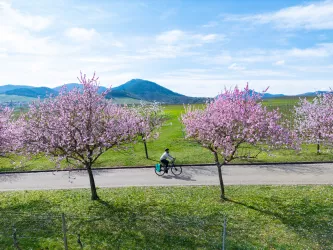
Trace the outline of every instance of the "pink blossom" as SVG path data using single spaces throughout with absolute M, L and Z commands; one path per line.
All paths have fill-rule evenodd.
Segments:
M 21 125 L 18 121 L 13 119 L 13 110 L 8 108 L 1 109 L 0 107 L 0 156 L 2 156 L 6 154 L 15 152 L 20 146 L 21 144 L 21 140 L 22 126 L 19 125 Z

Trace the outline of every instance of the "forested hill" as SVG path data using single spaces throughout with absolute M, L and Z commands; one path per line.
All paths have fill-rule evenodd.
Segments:
M 117 95 L 119 93 L 126 93 L 133 98 L 139 99 L 150 102 L 157 101 L 163 103 L 173 104 L 194 103 L 201 103 L 205 102 L 207 98 L 189 97 L 172 91 L 164 87 L 157 84 L 157 83 L 145 80 L 139 79 L 133 79 L 117 87 L 113 88 L 111 92 L 107 95 L 107 99 Z
M 107 99 L 112 99 L 117 103 L 137 103 L 141 100 L 148 102 L 152 102 L 155 101 L 166 104 L 185 104 L 202 103 L 206 102 L 209 98 L 190 97 L 177 93 L 154 82 L 141 79 L 133 79 L 117 87 L 112 88 L 110 92 L 106 96 Z M 22 101 L 31 101 L 31 98 L 45 98 L 49 96 L 54 96 L 58 95 L 60 90 L 64 87 L 69 91 L 75 88 L 83 89 L 82 84 L 76 83 L 69 83 L 54 88 L 42 87 L 36 87 L 24 85 L 8 85 L 0 86 L 0 102 L 8 102 L 8 100 L 18 100 L 22 97 Z M 276 94 L 264 93 L 262 96 L 263 99 L 280 98 L 289 98 L 291 97 L 283 94 Z M 318 92 L 309 92 L 302 94 L 296 95 L 296 97 L 312 97 L 320 94 L 327 93 L 327 91 L 320 91 Z M 107 88 L 101 85 L 98 92 L 101 93 L 107 90 Z M 106 85 L 113 85 L 111 83 Z

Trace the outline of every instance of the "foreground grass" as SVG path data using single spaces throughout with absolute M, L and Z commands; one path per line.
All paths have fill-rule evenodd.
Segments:
M 23 249 L 62 249 L 62 237 L 61 212 L 65 213 L 67 222 L 69 249 L 79 249 L 78 234 L 85 249 L 221 249 L 223 217 L 227 217 L 227 249 L 333 249 L 333 186 L 228 186 L 226 190 L 229 200 L 225 202 L 219 201 L 219 187 L 174 187 L 98 189 L 102 201 L 89 201 L 90 195 L 89 190 L 57 191 L 29 191 L 0 193 L 0 243 L 1 249 L 14 249 L 12 235 L 14 226 L 17 231 L 18 244 Z
M 162 127 L 160 133 L 160 137 L 156 140 L 148 141 L 149 160 L 145 158 L 144 147 L 142 143 L 138 143 L 133 145 L 128 145 L 127 150 L 119 151 L 110 150 L 101 156 L 93 167 L 134 166 L 140 166 L 155 165 L 159 160 L 160 156 L 166 147 L 170 148 L 170 153 L 177 158 L 177 164 L 184 164 L 209 163 L 214 163 L 214 158 L 210 152 L 206 149 L 202 148 L 199 144 L 185 140 L 184 135 L 183 128 L 179 119 L 184 110 L 183 105 L 171 105 L 165 107 L 165 112 L 169 118 Z M 304 145 L 302 151 L 298 153 L 292 150 L 285 150 L 275 151 L 269 154 L 265 153 L 259 154 L 258 158 L 251 162 L 286 162 L 317 161 L 333 161 L 333 157 L 332 150 L 328 148 L 323 148 L 321 154 L 317 156 L 316 149 L 316 145 Z M 55 164 L 44 157 L 40 157 L 28 160 L 23 160 L 23 164 L 18 164 L 22 159 L 17 156 L 12 156 L 12 160 L 4 159 L 0 157 L 0 171 L 35 170 L 55 169 Z M 292 100 L 292 105 L 296 100 L 282 99 L 266 101 L 265 105 L 275 105 L 279 106 L 288 105 Z M 244 148 L 240 150 L 246 153 L 247 149 Z M 67 168 L 66 164 L 62 164 L 62 168 Z M 239 160 L 234 163 L 246 162 Z

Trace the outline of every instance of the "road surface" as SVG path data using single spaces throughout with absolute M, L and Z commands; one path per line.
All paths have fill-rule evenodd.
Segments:
M 225 185 L 263 185 L 267 184 L 280 185 L 313 184 L 329 184 L 333 185 L 333 164 L 288 164 L 284 165 L 235 165 L 223 166 L 223 176 Z M 98 170 L 94 170 L 95 182 L 98 187 L 117 187 L 140 186 L 166 186 L 189 185 L 219 185 L 216 166 L 194 166 L 192 167 L 183 167 L 183 172 L 180 176 L 176 177 L 170 172 L 162 177 L 156 175 L 153 168 L 137 168 Z M 77 171 L 70 171 L 23 173 L 0 174 L 0 191 L 23 190 L 67 189 L 76 188 L 89 188 L 89 179 L 85 170 Z

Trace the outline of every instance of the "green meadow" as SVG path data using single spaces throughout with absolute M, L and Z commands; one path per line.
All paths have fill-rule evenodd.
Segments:
M 36 98 L 30 97 L 20 96 L 14 95 L 10 95 L 0 94 L 0 105 L 2 101 L 3 102 L 23 102 L 27 103 L 32 101 L 35 100 L 36 100 Z
M 226 218 L 226 232 L 225 245 L 226 249 L 291 249 L 295 250 L 308 249 L 333 249 L 333 190 L 332 186 L 226 186 L 228 201 L 222 202 L 219 198 L 219 187 L 204 187 L 143 187 L 99 189 L 101 201 L 89 201 L 90 193 L 88 189 L 82 190 L 25 191 L 0 193 L 0 246 L 4 249 L 15 249 L 13 242 L 13 230 L 16 229 L 16 244 L 23 249 L 64 249 L 61 213 L 65 214 L 68 249 L 82 249 L 78 243 L 78 234 L 84 249 L 222 249 L 222 237 L 224 218 Z

